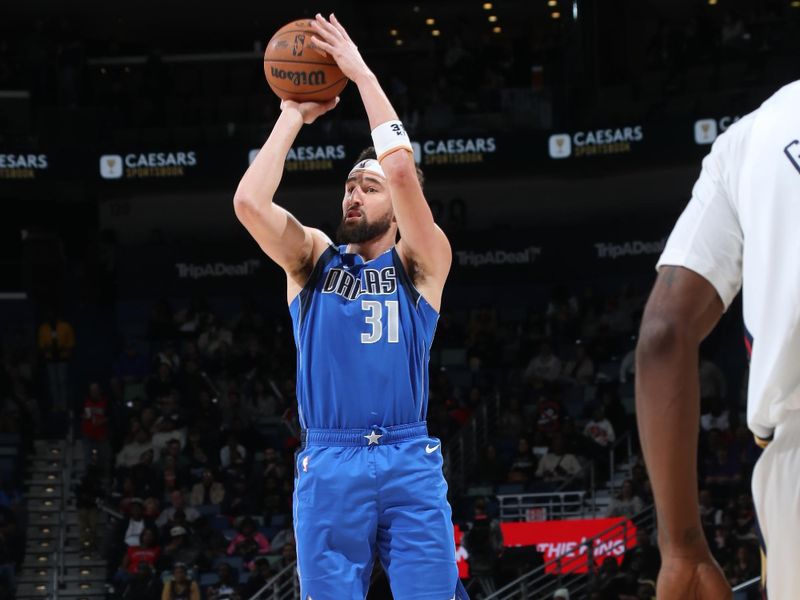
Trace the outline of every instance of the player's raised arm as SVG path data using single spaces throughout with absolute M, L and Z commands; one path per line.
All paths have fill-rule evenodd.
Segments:
M 306 282 L 301 280 L 312 259 L 315 242 L 322 235 L 316 236 L 314 230 L 302 226 L 296 218 L 287 211 L 271 202 L 281 180 L 286 156 L 303 124 L 310 124 L 318 117 L 333 108 L 339 102 L 337 98 L 326 103 L 299 103 L 286 100 L 281 103 L 281 113 L 268 139 L 242 178 L 234 196 L 234 207 L 236 215 L 266 254 L 286 271 L 288 276 L 301 286 Z
M 313 40 L 316 45 L 333 56 L 342 72 L 357 85 L 368 116 L 379 161 L 386 175 L 392 198 L 393 208 L 402 240 L 402 252 L 421 269 L 423 277 L 432 279 L 443 284 L 449 271 L 452 258 L 450 246 L 446 236 L 436 224 L 422 191 L 416 172 L 416 168 L 410 144 L 395 111 L 376 78 L 365 63 L 356 46 L 333 14 L 329 21 L 318 14 L 312 25 L 316 35 Z

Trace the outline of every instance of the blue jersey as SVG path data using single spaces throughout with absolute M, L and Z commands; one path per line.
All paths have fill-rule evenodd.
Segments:
M 290 305 L 297 352 L 297 396 L 301 428 L 348 429 L 398 425 L 426 420 L 428 393 L 428 365 L 438 314 L 414 287 L 394 247 L 366 263 L 360 256 L 346 252 L 346 246 L 330 246 L 318 260 L 306 285 Z

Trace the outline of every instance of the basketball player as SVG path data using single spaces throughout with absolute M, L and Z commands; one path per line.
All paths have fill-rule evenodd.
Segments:
M 746 344 L 751 356 L 747 415 L 749 427 L 764 450 L 754 470 L 752 484 L 766 570 L 762 582 L 770 600 L 796 599 L 800 593 L 800 545 L 800 476 L 800 316 L 800 232 L 800 81 L 782 88 L 758 109 L 737 122 L 718 138 L 705 160 L 689 204 L 678 221 L 658 263 L 659 273 L 645 311 L 637 352 L 636 389 L 639 431 L 656 501 L 662 562 L 657 593 L 659 598 L 720 600 L 732 596 L 721 569 L 712 557 L 702 531 L 699 513 L 696 463 L 699 414 L 698 348 L 742 287 Z
M 453 600 L 458 582 L 453 529 L 443 476 L 440 440 L 427 436 L 428 361 L 444 285 L 451 265 L 451 248 L 445 235 L 434 222 L 421 188 L 409 140 L 390 102 L 343 27 L 332 15 L 329 20 L 316 16 L 313 43 L 334 57 L 344 74 L 357 86 L 369 119 L 376 155 L 358 161 L 347 177 L 344 186 L 337 247 L 320 231 L 303 225 L 271 200 L 281 180 L 285 157 L 303 124 L 309 124 L 334 107 L 339 99 L 322 104 L 286 101 L 270 136 L 239 184 L 234 201 L 236 214 L 267 255 L 283 268 L 287 277 L 287 295 L 297 348 L 297 394 L 303 444 L 296 457 L 294 516 L 302 600 L 365 599 L 376 554 L 383 565 L 396 600 Z

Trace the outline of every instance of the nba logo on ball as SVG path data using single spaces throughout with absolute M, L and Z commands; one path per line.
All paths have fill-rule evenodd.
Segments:
M 695 122 L 694 130 L 695 142 L 699 145 L 705 145 L 712 144 L 718 136 L 718 129 L 716 120 L 712 119 L 701 119 Z
M 549 137 L 549 153 L 551 158 L 556 159 L 561 159 L 569 157 L 571 154 L 571 137 L 567 134 L 555 134 Z
M 123 173 L 123 163 L 121 155 L 103 155 L 100 159 L 100 173 L 103 179 L 117 179 L 122 177 Z

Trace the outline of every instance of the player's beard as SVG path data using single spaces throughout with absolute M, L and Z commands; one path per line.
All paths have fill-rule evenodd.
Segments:
M 362 243 L 369 241 L 381 236 L 390 229 L 392 222 L 392 214 L 389 210 L 384 216 L 372 222 L 368 222 L 364 216 L 354 223 L 348 223 L 344 217 L 337 228 L 336 235 L 336 239 L 339 244 Z

